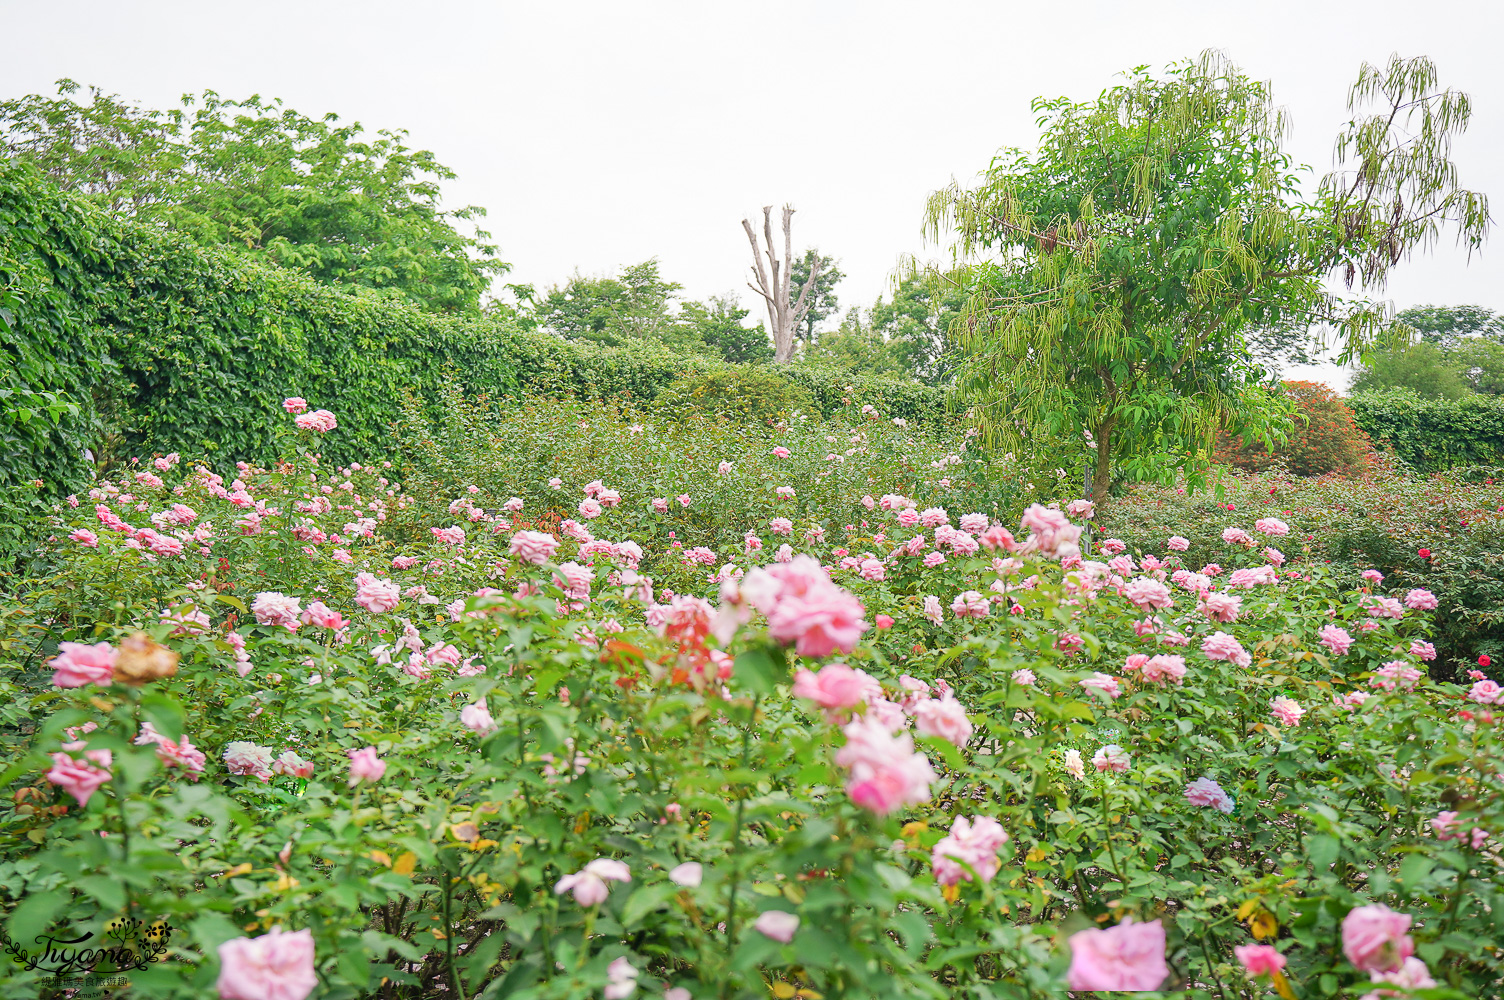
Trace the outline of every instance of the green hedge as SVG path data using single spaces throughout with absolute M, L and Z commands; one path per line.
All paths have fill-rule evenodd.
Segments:
M 1493 466 L 1504 464 L 1504 397 L 1477 394 L 1455 400 L 1427 399 L 1408 389 L 1392 389 L 1384 391 L 1354 394 L 1348 401 L 1359 426 L 1379 445 L 1395 454 L 1414 468 L 1425 471 L 1436 471 L 1462 465 Z
M 221 470 L 236 460 L 269 460 L 277 428 L 287 421 L 279 402 L 291 394 L 336 412 L 342 430 L 328 441 L 328 457 L 338 461 L 380 453 L 407 390 L 436 406 L 440 384 L 452 378 L 467 392 L 500 395 L 545 393 L 587 398 L 624 397 L 649 401 L 682 376 L 748 370 L 699 357 L 676 356 L 654 345 L 610 349 L 522 330 L 506 320 L 449 318 L 373 293 L 345 291 L 236 254 L 192 245 L 161 231 L 109 215 L 53 187 L 31 168 L 12 161 L 0 163 L 0 388 L 66 391 L 83 412 L 55 427 L 0 419 L 0 488 L 13 495 L 29 480 L 42 479 L 48 494 L 72 492 L 88 481 L 85 447 L 99 457 L 129 458 L 176 451 L 186 458 L 208 457 Z M 808 391 L 825 415 L 855 400 L 918 423 L 947 420 L 945 393 L 908 380 L 868 378 L 818 366 L 776 366 L 778 374 Z M 0 522 L 15 522 L 14 504 L 1 499 Z

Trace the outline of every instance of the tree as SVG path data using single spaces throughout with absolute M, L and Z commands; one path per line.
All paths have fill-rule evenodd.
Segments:
M 892 349 L 906 370 L 914 377 L 931 384 L 946 384 L 954 378 L 958 344 L 953 326 L 960 320 L 969 297 L 967 290 L 945 281 L 926 280 L 915 275 L 899 280 L 889 302 L 880 297 L 868 313 L 871 326 Z
M 744 322 L 750 311 L 740 307 L 736 299 L 729 295 L 712 297 L 707 304 L 691 301 L 682 304 L 678 322 L 693 331 L 694 336 L 718 351 L 725 361 L 737 363 L 758 363 L 772 360 L 773 351 L 763 326 L 747 327 Z
M 1457 187 L 1449 140 L 1466 126 L 1470 108 L 1466 95 L 1436 88 L 1436 69 L 1427 59 L 1393 60 L 1384 70 L 1364 64 L 1348 98 L 1353 118 L 1337 140 L 1337 163 L 1312 196 L 1302 196 L 1298 171 L 1281 147 L 1286 128 L 1265 84 L 1252 81 L 1214 52 L 1153 77 L 1142 67 L 1092 101 L 1036 100 L 1043 133 L 1037 152 L 1002 151 L 975 190 L 953 185 L 931 196 L 926 222 L 931 239 L 954 232 L 952 280 L 975 288 L 958 324 L 966 357 L 957 382 L 987 445 L 1021 448 L 1031 439 L 1075 440 L 1094 446 L 1092 498 L 1104 500 L 1114 476 L 1166 480 L 1181 469 L 1200 483 L 1217 429 L 1264 439 L 1288 426 L 1289 403 L 1273 392 L 1252 358 L 1246 337 L 1260 328 L 1330 324 L 1349 360 L 1385 323 L 1382 307 L 1329 294 L 1322 283 L 1332 273 L 1365 291 L 1381 288 L 1390 269 L 1452 225 L 1469 246 L 1479 246 L 1489 228 L 1486 198 Z M 1362 112 L 1376 98 L 1383 107 L 1377 115 Z
M 1350 475 L 1361 474 L 1369 468 L 1372 446 L 1366 434 L 1357 426 L 1353 412 L 1326 384 L 1302 381 L 1284 381 L 1281 390 L 1297 406 L 1297 418 L 1288 439 L 1272 448 L 1257 441 L 1247 442 L 1227 434 L 1219 435 L 1217 461 L 1248 471 L 1264 471 L 1280 459 L 1291 473 L 1301 476 L 1319 476 L 1334 472 Z
M 1351 380 L 1350 391 L 1361 392 L 1403 387 L 1429 398 L 1457 399 L 1469 394 L 1472 389 L 1446 351 L 1434 343 L 1426 341 L 1410 342 L 1403 327 L 1384 338 L 1363 354 L 1363 365 Z
M 784 239 L 784 256 L 780 262 L 774 248 L 770 206 L 763 207 L 766 249 L 761 251 L 750 219 L 744 219 L 742 224 L 750 242 L 754 259 L 753 273 L 758 283 L 748 286 L 763 297 L 768 310 L 775 362 L 785 363 L 792 359 L 795 334 L 808 310 L 811 289 L 819 275 L 822 261 L 818 255 L 811 258 L 810 275 L 802 286 L 797 300 L 791 299 L 791 282 L 794 263 L 791 232 L 792 206 L 786 205 L 782 211 L 782 228 Z M 764 255 L 768 266 L 764 267 Z
M 1504 341 L 1481 336 L 1467 338 L 1448 351 L 1448 358 L 1475 393 L 1504 396 Z
M 1504 319 L 1489 309 L 1477 305 L 1447 306 L 1424 305 L 1407 309 L 1395 315 L 1396 322 L 1414 329 L 1423 341 L 1450 348 L 1465 338 L 1479 336 L 1504 341 Z
M 228 102 L 212 91 L 183 97 L 183 107 L 165 111 L 145 109 L 91 87 L 87 105 L 71 99 L 79 85 L 63 79 L 56 98 L 33 95 L 0 103 L 0 154 L 31 161 L 63 189 L 77 191 L 113 211 L 180 232 L 202 244 L 228 244 L 286 267 L 301 269 L 326 284 L 392 290 L 430 309 L 474 313 L 492 277 L 507 272 L 486 232 L 462 233 L 456 224 L 484 216 L 481 208 L 441 209 L 439 182 L 456 176 L 429 152 L 408 149 L 405 131 L 382 130 L 369 137 L 358 123 L 340 127 L 333 113 L 317 121 L 259 96 Z
M 805 349 L 803 357 L 807 361 L 829 364 L 844 370 L 871 375 L 884 374 L 909 374 L 910 370 L 905 355 L 897 343 L 889 341 L 869 322 L 864 321 L 860 309 L 853 307 L 836 330 L 822 333 L 816 342 Z
M 795 263 L 792 270 L 791 286 L 801 288 L 810 285 L 809 302 L 804 316 L 796 331 L 796 336 L 802 338 L 806 344 L 813 344 L 817 325 L 836 313 L 839 308 L 839 301 L 834 291 L 835 287 L 845 276 L 838 268 L 838 262 L 828 256 L 820 255 L 817 249 L 811 247 Z M 813 284 L 809 283 L 814 274 Z
M 662 279 L 656 258 L 627 267 L 616 277 L 587 278 L 577 273 L 564 285 L 551 288 L 536 306 L 535 315 L 539 324 L 568 339 L 583 339 L 611 346 L 619 346 L 633 340 L 648 340 L 682 346 L 691 341 L 700 346 L 697 334 L 688 335 L 676 322 L 670 306 L 683 285 Z

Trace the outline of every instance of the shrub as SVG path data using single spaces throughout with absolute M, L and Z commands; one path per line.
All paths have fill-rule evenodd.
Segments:
M 1317 476 L 1335 472 L 1347 475 L 1360 474 L 1368 468 L 1372 449 L 1367 437 L 1355 422 L 1353 411 L 1326 385 L 1307 381 L 1287 381 L 1282 384 L 1285 395 L 1295 401 L 1299 410 L 1287 442 L 1270 449 L 1260 442 L 1223 433 L 1219 435 L 1216 461 L 1245 471 L 1262 472 L 1279 463 L 1297 476 Z
M 682 377 L 665 388 L 654 401 L 654 409 L 671 418 L 685 419 L 697 416 L 728 420 L 735 423 L 764 423 L 800 410 L 807 414 L 816 412 L 813 396 L 802 387 L 792 383 L 765 366 L 713 371 Z
M 1482 654 L 1504 663 L 1504 496 L 1503 479 L 1438 474 L 1428 478 L 1406 477 L 1382 466 L 1371 475 L 1358 479 L 1299 480 L 1280 475 L 1227 475 L 1216 491 L 1190 496 L 1173 487 L 1137 486 L 1103 512 L 1102 530 L 1145 552 L 1157 550 L 1171 534 L 1189 539 L 1188 562 L 1217 561 L 1226 547 L 1220 532 L 1236 522 L 1268 516 L 1284 519 L 1292 528 L 1287 543 L 1273 542 L 1291 558 L 1311 559 L 1328 568 L 1343 586 L 1362 587 L 1361 571 L 1374 569 L 1384 574 L 1386 587 L 1429 589 L 1441 601 L 1433 619 L 1438 657 L 1431 669 L 1438 678 L 1458 677 Z
M 1359 426 L 1379 445 L 1418 470 L 1435 471 L 1457 465 L 1504 465 L 1504 397 L 1478 394 L 1455 400 L 1427 399 L 1407 389 L 1393 389 L 1381 392 L 1354 394 L 1349 401 Z

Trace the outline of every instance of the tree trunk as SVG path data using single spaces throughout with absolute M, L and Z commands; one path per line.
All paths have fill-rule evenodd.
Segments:
M 1112 435 L 1117 419 L 1115 414 L 1105 418 L 1094 431 L 1094 438 L 1096 442 L 1096 457 L 1093 478 L 1091 500 L 1100 507 L 1107 499 L 1111 473 L 1112 445 Z
M 766 250 L 759 248 L 757 236 L 750 220 L 744 218 L 743 226 L 751 244 L 754 260 L 753 276 L 757 279 L 757 284 L 748 283 L 748 287 L 760 294 L 765 300 L 775 352 L 774 362 L 785 363 L 792 359 L 797 329 L 807 312 L 811 303 L 808 297 L 819 273 L 820 262 L 817 256 L 813 261 L 810 273 L 796 301 L 792 299 L 790 286 L 793 263 L 791 219 L 795 209 L 786 205 L 782 211 L 782 225 L 784 240 L 784 260 L 780 261 L 775 252 L 771 219 L 771 206 L 764 206 L 764 235 Z M 764 267 L 764 255 L 768 266 Z

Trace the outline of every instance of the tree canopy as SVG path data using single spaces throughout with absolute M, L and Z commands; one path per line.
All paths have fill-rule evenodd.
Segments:
M 55 98 L 35 95 L 0 102 L 0 155 L 31 161 L 62 189 L 80 192 L 112 210 L 183 233 L 202 244 L 229 244 L 337 286 L 391 290 L 433 310 L 474 313 L 492 278 L 507 271 L 487 233 L 468 224 L 486 213 L 477 206 L 442 209 L 439 184 L 456 176 L 427 151 L 409 149 L 403 130 L 381 130 L 369 136 L 358 122 L 343 126 L 333 113 L 316 120 L 255 95 L 242 101 L 226 100 L 212 90 L 183 96 L 181 108 L 150 110 L 90 87 L 88 103 L 73 100 L 80 86 L 64 79 Z
M 1337 139 L 1337 165 L 1309 195 L 1300 185 L 1300 170 L 1282 148 L 1287 125 L 1266 84 L 1253 81 L 1215 52 L 1154 75 L 1142 66 L 1092 101 L 1038 100 L 1033 104 L 1043 132 L 1036 152 L 1002 150 L 974 189 L 954 184 L 932 195 L 925 220 L 929 237 L 952 237 L 952 263 L 931 275 L 974 289 L 958 326 L 965 355 L 958 382 L 988 445 L 1018 446 L 1045 436 L 1094 457 L 1094 497 L 1102 500 L 1113 476 L 1165 479 L 1181 468 L 1194 477 L 1207 465 L 1217 429 L 1254 437 L 1279 427 L 1289 410 L 1253 359 L 1248 340 L 1253 331 L 1325 324 L 1338 334 L 1344 358 L 1353 357 L 1385 324 L 1384 310 L 1362 295 L 1344 299 L 1325 290 L 1324 280 L 1334 274 L 1364 294 L 1381 289 L 1391 267 L 1453 227 L 1469 246 L 1481 244 L 1489 224 L 1484 196 L 1459 188 L 1449 143 L 1466 125 L 1470 109 L 1466 95 L 1437 88 L 1435 67 L 1424 58 L 1362 68 L 1348 98 L 1354 117 Z

